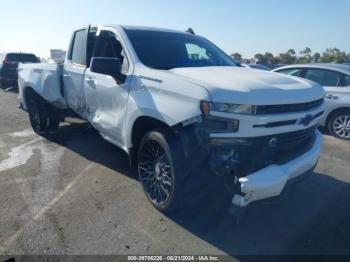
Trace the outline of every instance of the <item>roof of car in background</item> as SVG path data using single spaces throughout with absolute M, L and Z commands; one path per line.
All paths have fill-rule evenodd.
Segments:
M 307 64 L 296 64 L 284 66 L 273 70 L 271 71 L 279 71 L 284 69 L 293 68 L 318 68 L 322 69 L 335 70 L 345 74 L 350 74 L 350 65 L 343 64 L 329 63 L 311 63 Z

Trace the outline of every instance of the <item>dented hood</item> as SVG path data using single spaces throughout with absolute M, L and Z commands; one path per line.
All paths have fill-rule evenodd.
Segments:
M 190 68 L 178 68 L 170 70 L 172 74 L 182 78 L 186 81 L 198 84 L 206 88 L 210 94 L 214 102 L 236 103 L 243 104 L 265 105 L 303 103 L 319 99 L 324 96 L 324 89 L 319 85 L 313 82 L 300 78 L 267 71 L 238 67 L 194 67 Z

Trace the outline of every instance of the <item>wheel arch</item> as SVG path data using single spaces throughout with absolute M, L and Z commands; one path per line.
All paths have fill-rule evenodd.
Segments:
M 173 132 L 173 128 L 164 122 L 156 118 L 148 116 L 139 116 L 133 123 L 131 130 L 131 137 L 130 135 L 131 142 L 131 146 L 129 149 L 129 156 L 130 164 L 133 166 L 137 165 L 136 164 L 136 158 L 139 145 L 143 136 L 149 131 L 161 128 L 167 129 Z
M 325 123 L 327 127 L 328 125 L 330 120 L 333 115 L 340 112 L 345 112 L 349 111 L 350 113 L 350 107 L 344 106 L 343 107 L 339 107 L 334 109 L 328 113 Z
M 28 110 L 28 99 L 31 97 L 37 97 L 39 96 L 34 90 L 31 86 L 27 85 L 28 86 L 23 87 L 21 96 L 22 100 L 21 98 L 22 105 L 25 110 Z

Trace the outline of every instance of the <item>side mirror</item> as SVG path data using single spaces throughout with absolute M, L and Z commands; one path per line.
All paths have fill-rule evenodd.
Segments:
M 120 80 L 121 75 L 121 64 L 119 59 L 117 58 L 93 57 L 91 61 L 90 66 L 90 71 L 93 72 L 112 76 L 113 77 Z

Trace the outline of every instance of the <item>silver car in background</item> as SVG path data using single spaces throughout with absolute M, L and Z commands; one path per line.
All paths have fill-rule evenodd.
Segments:
M 343 139 L 350 140 L 350 65 L 340 64 L 302 64 L 298 65 L 293 65 L 285 66 L 272 71 L 296 76 L 311 80 L 323 86 L 326 91 L 325 104 L 325 111 L 320 124 L 327 128 L 328 132 L 334 136 Z

